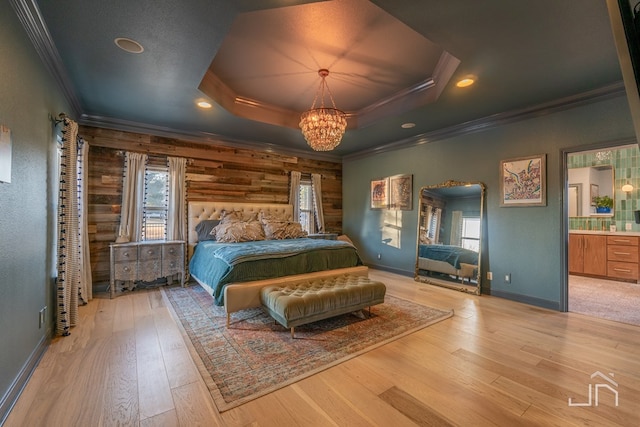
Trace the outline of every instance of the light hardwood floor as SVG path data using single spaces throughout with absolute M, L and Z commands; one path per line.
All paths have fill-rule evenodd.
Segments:
M 510 426 L 636 426 L 640 425 L 640 327 L 569 313 L 559 313 L 488 296 L 474 296 L 415 282 L 410 278 L 372 269 L 370 276 L 386 283 L 390 294 L 436 307 L 455 310 L 455 316 L 292 385 L 219 415 L 158 289 L 132 292 L 112 300 L 100 297 L 81 309 L 81 324 L 73 329 L 71 337 L 55 338 L 7 420 L 5 426 L 287 426 L 431 426 Z M 595 407 L 595 388 L 591 406 L 568 406 L 570 397 L 573 403 L 588 403 L 588 384 L 608 383 L 612 389 L 599 388 L 599 405 Z M 592 374 L 599 371 L 616 381 L 617 385 Z M 615 406 L 613 390 L 619 394 L 619 405 Z

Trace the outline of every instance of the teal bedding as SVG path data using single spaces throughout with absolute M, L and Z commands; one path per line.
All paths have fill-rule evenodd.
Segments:
M 190 274 L 213 289 L 213 295 L 216 305 L 224 305 L 223 291 L 226 284 L 268 279 L 278 277 L 364 265 L 353 244 L 336 240 L 301 238 L 299 239 L 270 240 L 234 243 L 219 243 L 215 241 L 203 241 L 198 243 L 189 264 Z
M 478 253 L 458 246 L 442 245 L 427 245 L 421 244 L 419 247 L 419 257 L 432 259 L 434 260 L 447 262 L 457 269 L 461 268 L 460 264 L 465 263 L 474 265 L 478 265 Z

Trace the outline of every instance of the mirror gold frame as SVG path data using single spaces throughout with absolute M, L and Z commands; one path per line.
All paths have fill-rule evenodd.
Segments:
M 484 210 L 486 186 L 481 182 L 463 182 L 450 180 L 437 185 L 421 187 L 419 194 L 419 206 L 416 245 L 415 281 L 453 289 L 477 295 L 481 293 L 482 272 L 481 267 L 483 240 Z M 477 230 L 477 245 L 474 238 L 468 239 L 457 231 L 451 232 L 451 224 L 456 223 L 456 230 L 461 229 L 465 216 L 464 209 L 467 213 L 466 218 L 473 218 L 469 224 L 476 222 Z M 447 223 L 449 224 L 449 236 L 440 235 Z M 479 205 L 476 209 L 472 204 L 479 198 Z M 477 247 L 477 253 L 470 248 Z M 470 242 L 469 246 L 460 242 Z M 454 237 L 456 242 L 450 243 Z

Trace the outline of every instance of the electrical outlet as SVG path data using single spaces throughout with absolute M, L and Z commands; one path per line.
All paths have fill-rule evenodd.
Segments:
M 380 260 L 381 260 L 381 255 L 379 252 L 377 255 L 377 259 Z
M 493 276 L 492 272 L 487 272 L 487 280 L 493 280 Z
M 504 281 L 505 279 L 505 283 L 511 283 L 511 274 L 509 273 L 507 274 L 505 274 Z

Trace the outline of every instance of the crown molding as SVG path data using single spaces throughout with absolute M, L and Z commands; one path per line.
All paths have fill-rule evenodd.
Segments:
M 494 128 L 516 122 L 567 110 L 589 104 L 626 95 L 624 83 L 620 81 L 604 87 L 545 103 L 522 109 L 504 112 L 452 126 L 417 135 L 373 148 L 343 156 L 343 161 L 355 160 L 383 153 L 448 139 Z
M 39 56 L 52 76 L 56 80 L 72 110 L 73 115 L 77 117 L 82 110 L 80 102 L 77 97 L 67 73 L 60 55 L 39 10 L 35 0 L 8 0 L 12 6 L 37 52 Z
M 83 114 L 77 122 L 81 125 L 137 133 L 148 134 L 156 136 L 193 142 L 214 144 L 228 147 L 245 149 L 282 155 L 337 163 L 341 163 L 342 159 L 341 156 L 324 152 L 309 151 L 283 147 L 275 144 L 263 142 L 254 142 L 232 138 L 212 133 L 197 131 L 184 131 L 171 128 L 107 117 Z

